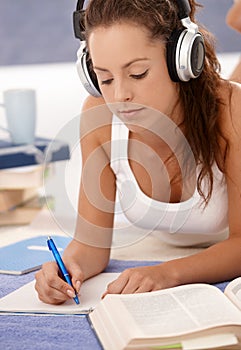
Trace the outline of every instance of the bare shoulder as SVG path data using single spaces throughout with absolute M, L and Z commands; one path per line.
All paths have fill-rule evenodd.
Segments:
M 231 106 L 232 112 L 235 118 L 236 115 L 237 120 L 235 121 L 240 122 L 241 118 L 240 119 L 241 113 L 241 109 L 240 111 L 241 103 L 241 85 L 240 83 L 232 82 L 231 81 L 232 91 Z
M 224 99 L 223 113 L 221 113 L 220 123 L 221 131 L 226 139 L 226 151 L 224 154 L 224 166 L 228 197 L 228 207 L 229 229 L 230 236 L 239 237 L 241 236 L 241 227 L 240 214 L 237 208 L 240 208 L 241 202 L 241 180 L 240 176 L 241 170 L 241 165 L 240 161 L 241 157 L 241 108 L 241 86 L 237 83 L 230 83 L 229 87 L 224 89 L 223 101 Z
M 80 125 L 81 143 L 83 148 L 87 143 L 87 148 L 91 147 L 92 148 L 102 145 L 108 144 L 111 139 L 111 134 L 112 114 L 105 103 L 104 99 L 100 97 L 97 98 L 90 96 L 84 102 L 81 114 L 80 121 Z
M 238 138 L 240 141 L 241 129 L 241 84 L 233 82 L 230 82 L 230 84 L 224 86 L 221 90 L 221 94 L 223 102 L 224 100 L 224 105 L 222 109 L 222 112 L 220 120 L 220 127 L 223 134 L 229 143 L 236 142 Z
M 98 97 L 88 96 L 85 100 L 83 104 L 82 110 L 85 111 L 90 110 L 88 109 L 94 108 L 101 105 L 105 105 L 105 102 L 103 98 L 102 97 Z

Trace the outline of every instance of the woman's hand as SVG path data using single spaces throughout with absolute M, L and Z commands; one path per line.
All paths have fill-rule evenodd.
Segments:
M 42 265 L 42 269 L 35 274 L 36 281 L 35 288 L 38 294 L 39 299 L 45 303 L 54 304 L 60 304 L 74 297 L 77 292 L 78 295 L 83 279 L 83 274 L 78 264 L 74 261 L 65 262 L 66 267 L 71 277 L 71 280 L 74 288 L 73 288 L 59 276 L 59 270 L 57 264 L 54 262 L 48 262 Z
M 177 285 L 177 281 L 168 276 L 168 271 L 164 268 L 165 263 L 153 266 L 147 266 L 127 269 L 123 272 L 122 272 L 118 278 L 109 284 L 108 284 L 106 292 L 101 296 L 103 297 L 107 294 L 122 294 L 137 293 L 148 292 L 165 288 L 168 288 Z

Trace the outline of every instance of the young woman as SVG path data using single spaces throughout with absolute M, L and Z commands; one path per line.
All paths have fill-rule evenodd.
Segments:
M 158 230 L 161 239 L 174 244 L 184 245 L 207 244 L 207 248 L 194 255 L 166 262 L 153 266 L 127 269 L 107 287 L 106 293 L 131 293 L 146 292 L 188 283 L 201 282 L 212 283 L 234 278 L 241 274 L 241 222 L 240 217 L 241 197 L 241 127 L 240 108 L 241 92 L 240 85 L 220 79 L 218 71 L 219 67 L 209 33 L 199 27 L 198 34 L 194 16 L 196 5 L 195 0 L 190 0 L 190 19 L 184 17 L 189 4 L 184 1 L 181 7 L 176 0 L 91 0 L 85 12 L 86 38 L 92 72 L 97 78 L 96 86 L 103 97 L 89 97 L 85 102 L 81 119 L 81 145 L 83 164 L 79 201 L 79 213 L 75 237 L 66 249 L 63 258 L 71 276 L 74 288 L 78 292 L 84 280 L 103 271 L 109 262 L 114 214 L 116 188 L 120 194 L 120 203 L 130 222 L 151 231 Z M 48 303 L 60 303 L 74 296 L 74 290 L 58 276 L 58 269 L 55 263 L 49 262 L 36 274 L 36 289 L 41 300 Z M 181 49 L 175 41 L 184 29 L 183 24 L 188 26 L 194 47 L 188 63 L 195 67 L 186 71 L 182 63 L 176 68 L 176 57 L 169 45 L 174 43 L 174 51 Z M 190 54 L 186 46 L 184 55 Z

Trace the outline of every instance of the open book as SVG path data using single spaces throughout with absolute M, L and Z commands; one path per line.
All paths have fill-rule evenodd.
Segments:
M 208 284 L 191 284 L 148 293 L 123 295 L 108 294 L 89 315 L 90 322 L 105 350 L 142 349 L 199 349 L 241 349 L 241 278 L 237 278 L 227 286 L 224 293 L 216 287 Z
M 20 313 L 27 314 L 50 314 L 54 315 L 63 314 L 80 314 L 87 313 L 98 304 L 104 291 L 105 292 L 107 284 L 118 277 L 119 273 L 102 273 L 87 280 L 82 284 L 80 292 L 80 304 L 78 305 L 71 299 L 60 305 L 52 305 L 41 302 L 34 287 L 36 281 L 34 280 L 6 296 L 0 299 L 0 313 L 16 314 Z

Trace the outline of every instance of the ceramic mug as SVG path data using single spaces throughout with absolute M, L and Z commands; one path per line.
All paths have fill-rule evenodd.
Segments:
M 7 129 L 1 128 L 9 132 L 11 140 L 13 144 L 32 144 L 34 143 L 36 124 L 36 94 L 35 90 L 31 89 L 20 88 L 18 89 L 10 89 L 3 92 L 3 102 L 0 106 L 5 108 L 5 111 L 7 123 Z

